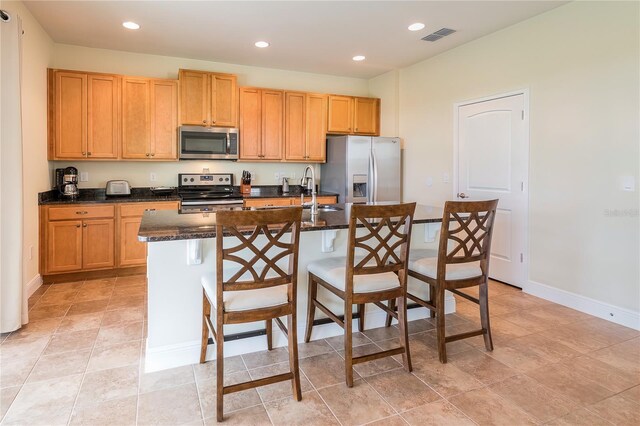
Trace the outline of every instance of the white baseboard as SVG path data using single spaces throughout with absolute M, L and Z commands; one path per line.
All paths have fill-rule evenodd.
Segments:
M 26 284 L 25 288 L 27 293 L 27 297 L 29 297 L 43 284 L 43 280 L 41 274 L 37 274 Z
M 171 345 L 154 348 L 147 347 L 145 355 L 145 369 L 146 373 L 198 363 L 200 355 L 200 340 L 176 345 Z M 267 350 L 267 343 L 264 335 L 225 342 L 224 347 L 225 357 Z M 342 328 L 334 323 L 314 326 L 311 340 L 318 340 L 343 334 Z M 382 311 L 369 309 L 365 317 L 365 329 L 371 329 L 385 326 L 386 314 Z M 287 340 L 283 333 L 275 326 L 273 332 L 273 347 L 282 347 L 287 346 Z M 409 309 L 407 317 L 410 321 L 428 317 L 429 311 L 423 308 Z M 449 295 L 445 300 L 445 313 L 455 313 L 455 299 Z M 303 343 L 306 323 L 298 323 L 298 341 Z M 209 345 L 206 360 L 215 360 L 215 350 L 214 345 Z M 353 320 L 353 329 L 357 331 L 357 320 Z
M 628 309 L 619 307 L 603 302 L 584 296 L 563 290 L 530 280 L 523 289 L 525 293 L 589 314 L 633 329 L 640 330 L 640 312 L 633 311 Z

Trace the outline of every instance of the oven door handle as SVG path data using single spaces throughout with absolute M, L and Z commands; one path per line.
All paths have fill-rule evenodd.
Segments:
M 185 206 L 190 206 L 209 205 L 213 206 L 220 205 L 239 204 L 240 205 L 244 204 L 242 200 L 221 200 L 217 201 L 207 200 L 199 200 L 197 201 L 182 201 L 181 204 Z

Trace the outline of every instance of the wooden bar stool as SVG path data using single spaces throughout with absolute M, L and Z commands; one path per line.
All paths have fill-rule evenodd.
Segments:
M 409 348 L 406 311 L 406 291 L 408 254 L 415 203 L 387 205 L 352 205 L 349 226 L 349 243 L 346 257 L 330 258 L 308 264 L 309 279 L 308 310 L 305 343 L 310 341 L 316 307 L 344 329 L 345 365 L 346 383 L 348 387 L 353 387 L 353 365 L 393 355 L 402 354 L 404 367 L 407 372 L 412 370 Z M 360 316 L 359 328 L 363 327 L 364 303 L 373 303 L 399 321 L 401 346 L 396 348 L 354 358 L 352 351 L 352 315 L 353 304 L 357 305 Z M 317 288 L 318 284 L 340 298 L 344 301 L 344 321 L 317 300 Z M 397 312 L 392 311 L 381 302 L 396 299 L 399 307 Z
M 491 242 L 496 209 L 498 200 L 472 202 L 458 201 L 449 201 L 445 203 L 438 253 L 438 257 L 423 257 L 424 251 L 419 250 L 409 256 L 409 275 L 430 285 L 430 300 L 424 300 L 408 292 L 406 297 L 435 313 L 439 358 L 442 363 L 447 363 L 446 343 L 483 334 L 487 350 L 493 350 L 489 317 L 488 298 L 488 277 Z M 445 336 L 445 324 L 444 303 L 445 289 L 480 305 L 481 329 L 449 336 Z M 458 290 L 479 285 L 479 298 L 475 298 Z M 390 323 L 391 317 L 386 319 Z
M 302 207 L 280 209 L 251 211 L 216 211 L 216 279 L 207 276 L 202 278 L 203 292 L 203 325 L 200 364 L 205 362 L 209 331 L 213 336 L 216 347 L 217 395 L 217 421 L 223 421 L 223 395 L 288 380 L 291 380 L 293 396 L 300 402 L 301 396 L 297 343 L 296 306 L 297 296 L 297 274 L 300 228 Z M 290 372 L 224 387 L 224 342 L 223 325 L 253 322 L 266 320 L 268 348 L 272 349 L 272 319 L 288 338 Z M 286 272 L 278 261 L 288 261 Z M 215 324 L 212 323 L 211 313 L 212 307 L 215 311 Z M 287 315 L 287 326 L 279 319 Z

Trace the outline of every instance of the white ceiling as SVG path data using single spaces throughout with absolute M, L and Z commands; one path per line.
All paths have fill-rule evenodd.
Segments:
M 279 1 L 25 1 L 26 5 L 55 42 L 92 47 L 318 73 L 364 78 L 370 78 L 390 70 L 410 65 L 467 42 L 554 8 L 566 1 L 526 1 Z M 424 42 L 420 38 L 444 27 L 458 31 L 436 42 Z M 120 24 L 127 19 L 141 24 L 140 31 L 125 30 Z M 407 25 L 422 21 L 427 27 L 417 32 L 407 31 Z M 253 43 L 264 39 L 272 44 L 266 49 L 257 49 Z M 351 58 L 355 55 L 366 55 L 366 61 L 355 63 Z

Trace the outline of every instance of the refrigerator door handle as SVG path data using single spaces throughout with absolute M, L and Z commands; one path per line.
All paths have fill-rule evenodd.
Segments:
M 378 172 L 376 155 L 375 154 L 375 148 L 372 147 L 371 154 L 373 169 L 372 168 L 373 179 L 372 192 L 373 198 L 373 202 L 377 202 L 378 176 Z

